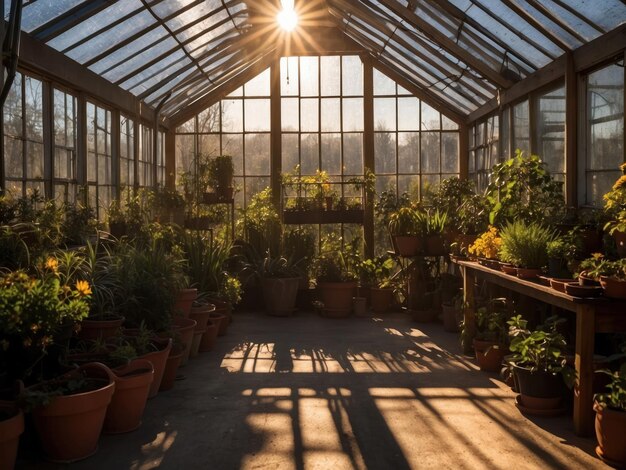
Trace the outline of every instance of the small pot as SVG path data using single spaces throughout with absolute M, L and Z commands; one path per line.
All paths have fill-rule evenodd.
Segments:
M 550 287 L 555 290 L 559 292 L 565 292 L 565 285 L 568 284 L 572 283 L 574 281 L 571 279 L 565 279 L 551 278 L 550 281 Z
M 185 365 L 188 361 L 192 345 L 195 328 L 197 324 L 195 320 L 188 318 L 183 318 L 179 317 L 174 319 L 173 327 L 178 334 L 182 343 L 185 345 L 181 362 L 181 365 Z
M 197 288 L 189 288 L 187 289 L 183 289 L 177 292 L 175 302 L 172 311 L 174 317 L 181 316 L 188 319 L 193 303 L 197 297 Z
M 605 296 L 612 298 L 626 300 L 626 281 L 610 277 L 602 276 L 600 278 L 600 283 L 604 291 Z
M 115 377 L 115 391 L 108 407 L 104 423 L 104 432 L 110 434 L 123 433 L 133 431 L 140 426 L 151 385 L 154 379 L 154 367 L 150 361 L 143 359 L 135 359 L 127 365 L 113 369 L 112 371 Z
M 508 275 L 517 276 L 517 269 L 515 266 L 508 264 L 503 264 L 501 263 L 500 267 L 501 271 Z
M 588 297 L 599 297 L 602 293 L 602 288 L 599 286 L 582 286 L 574 282 L 565 284 L 565 293 L 573 297 L 587 298 Z
M 541 273 L 541 269 L 525 268 L 518 267 L 517 270 L 517 277 L 521 279 L 532 280 L 532 279 L 536 279 Z
M 207 324 L 207 327 L 205 331 L 198 342 L 197 352 L 208 352 L 213 350 L 216 343 L 219 330 L 217 323 L 210 319 Z
M 174 385 L 179 367 L 183 358 L 185 348 L 182 347 L 172 348 L 166 362 L 163 378 L 160 386 L 158 391 L 166 391 L 172 389 Z
M 504 356 L 509 353 L 508 346 L 491 341 L 486 341 L 474 339 L 473 342 L 474 349 L 478 365 L 482 371 L 493 372 L 499 372 L 502 366 Z

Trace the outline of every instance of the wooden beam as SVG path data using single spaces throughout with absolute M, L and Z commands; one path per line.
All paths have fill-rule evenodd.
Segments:
M 381 0 L 379 1 L 396 14 L 413 25 L 417 27 L 430 37 L 444 49 L 464 62 L 491 81 L 496 84 L 502 87 L 507 88 L 511 86 L 513 82 L 505 78 L 498 72 L 466 50 L 451 39 L 443 34 L 434 26 L 407 8 L 402 6 L 394 0 Z
M 364 62 L 363 74 L 364 72 L 364 102 L 363 106 L 364 120 L 364 134 L 363 149 L 364 167 L 365 171 L 375 172 L 375 151 L 374 128 L 373 68 L 371 60 L 365 59 Z M 365 256 L 369 258 L 373 258 L 375 249 L 374 222 L 374 201 L 366 193 L 365 198 L 363 231 L 364 229 Z
M 409 91 L 414 95 L 435 109 L 454 121 L 459 124 L 466 122 L 467 116 L 458 113 L 458 112 L 439 100 L 432 94 L 422 89 L 394 69 L 374 58 L 375 62 L 375 67 L 380 71 Z
M 284 56 L 309 55 L 326 55 L 336 53 L 340 54 L 349 53 L 359 54 L 365 51 L 364 47 L 348 37 L 335 27 L 307 27 L 297 34 L 290 40 L 286 40 L 278 47 L 279 55 Z
M 565 66 L 565 56 L 562 56 L 557 59 L 536 72 L 530 75 L 507 90 L 500 90 L 500 103 L 498 104 L 496 97 L 493 98 L 476 110 L 469 114 L 467 121 L 470 124 L 494 112 L 500 107 L 504 106 L 518 100 L 533 91 L 549 84 L 563 77 Z
M 165 173 L 166 171 L 165 180 L 165 184 L 168 189 L 174 189 L 176 184 L 176 159 L 175 155 L 176 149 L 176 139 L 175 130 L 173 128 L 166 130 L 165 137 Z
M 574 52 L 574 61 L 576 72 L 580 72 L 596 66 L 609 59 L 622 53 L 626 48 L 626 23 L 616 28 L 578 48 Z
M 250 79 L 267 69 L 275 59 L 275 54 L 270 54 L 265 56 L 252 65 L 245 71 L 228 81 L 217 87 L 209 93 L 171 116 L 164 121 L 163 125 L 169 128 L 173 128 L 181 124 L 211 105 L 218 101 L 244 84 Z
M 459 175 L 461 179 L 467 179 L 469 176 L 469 127 L 464 123 L 459 123 Z
M 529 4 L 555 23 L 565 31 L 575 38 L 583 44 L 588 41 L 573 27 L 568 24 L 563 22 L 555 15 L 553 10 L 543 5 L 542 2 L 535 0 L 527 0 Z M 587 23 L 587 20 L 584 21 Z
M 277 57 L 270 66 L 270 94 L 271 132 L 270 136 L 271 156 L 270 167 L 272 198 L 274 203 L 277 208 L 281 208 L 282 187 L 281 186 L 282 162 L 281 103 L 280 80 L 280 64 Z
M 20 54 L 18 65 L 22 70 L 34 72 L 46 79 L 57 82 L 70 88 L 87 94 L 110 106 L 117 108 L 131 115 L 140 115 L 142 119 L 152 123 L 154 119 L 154 110 L 127 91 L 113 84 L 71 59 L 47 45 L 35 39 L 27 33 L 22 32 Z
M 565 75 L 565 93 L 566 99 L 565 108 L 566 112 L 565 119 L 565 172 L 566 176 L 565 187 L 566 203 L 568 207 L 576 207 L 578 202 L 577 190 L 578 156 L 577 152 L 578 148 L 577 129 L 578 131 L 578 102 L 577 77 L 574 64 L 573 56 L 570 52 L 567 56 Z

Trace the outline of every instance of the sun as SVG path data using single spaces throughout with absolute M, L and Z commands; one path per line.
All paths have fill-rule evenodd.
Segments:
M 298 24 L 298 16 L 295 10 L 293 0 L 282 0 L 282 10 L 278 13 L 277 18 L 278 23 L 283 30 L 290 32 L 294 30 Z

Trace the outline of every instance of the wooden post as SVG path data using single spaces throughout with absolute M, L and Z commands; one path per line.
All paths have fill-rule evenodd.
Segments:
M 463 278 L 463 285 L 464 303 L 463 307 L 464 319 L 464 334 L 462 338 L 463 352 L 470 355 L 473 349 L 472 345 L 472 341 L 476 333 L 475 322 L 475 297 L 474 293 L 475 277 L 471 269 L 462 266 L 461 270 Z
M 164 151 L 165 165 L 165 186 L 169 189 L 174 189 L 176 184 L 176 163 L 175 159 L 176 143 L 175 129 L 168 129 L 165 134 L 165 147 Z
M 270 141 L 271 149 L 270 170 L 271 178 L 270 182 L 272 194 L 272 199 L 276 207 L 282 212 L 281 199 L 282 148 L 281 105 L 280 76 L 280 63 L 278 58 L 272 62 L 270 69 L 270 98 L 271 128 Z
M 577 135 L 578 125 L 577 119 L 578 113 L 578 101 L 577 78 L 574 61 L 572 53 L 567 53 L 566 58 L 565 83 L 566 112 L 565 121 L 565 170 L 566 174 L 565 193 L 566 203 L 568 207 L 576 207 L 578 203 L 577 173 L 578 173 L 577 149 L 578 143 Z
M 373 174 L 375 167 L 374 142 L 374 122 L 373 99 L 373 68 L 370 60 L 364 60 L 364 65 L 363 69 L 364 77 L 364 126 L 363 147 L 364 171 L 370 170 Z M 364 219 L 364 226 L 365 256 L 371 259 L 374 255 L 374 203 L 373 198 L 365 194 Z
M 469 126 L 465 124 L 459 124 L 459 173 L 460 179 L 467 179 L 469 176 Z
M 574 397 L 574 411 L 573 416 L 575 432 L 580 436 L 587 436 L 593 434 L 594 422 L 594 414 L 592 406 L 593 402 L 593 362 L 595 327 L 595 312 L 594 307 L 587 304 L 579 304 L 576 308 L 576 340 L 575 351 L 576 387 Z

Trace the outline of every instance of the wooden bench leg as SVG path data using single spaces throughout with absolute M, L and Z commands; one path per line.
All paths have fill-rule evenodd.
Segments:
M 462 338 L 463 346 L 463 350 L 465 354 L 471 354 L 473 351 L 472 341 L 476 333 L 475 328 L 475 297 L 474 293 L 475 277 L 471 270 L 464 267 L 462 269 L 463 278 L 464 310 L 464 337 Z
M 594 425 L 593 396 L 593 363 L 595 328 L 595 311 L 594 307 L 583 304 L 579 304 L 576 310 L 576 335 L 575 366 L 577 375 L 576 382 L 576 387 L 574 397 L 574 409 L 573 413 L 574 426 L 576 434 L 580 436 L 588 436 L 593 434 Z

